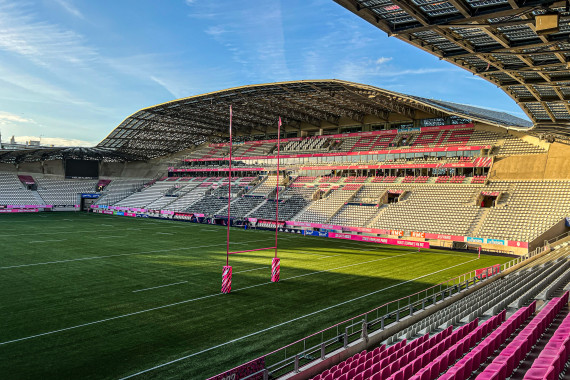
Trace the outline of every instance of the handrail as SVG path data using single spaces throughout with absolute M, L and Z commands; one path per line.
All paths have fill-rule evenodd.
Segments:
M 425 309 L 427 301 L 435 303 L 450 297 L 454 290 L 458 293 L 481 281 L 485 280 L 501 272 L 500 268 L 496 271 L 489 267 L 483 269 L 492 269 L 490 274 L 487 270 L 477 275 L 476 270 L 468 272 L 427 288 L 395 300 L 390 301 L 370 310 L 340 322 L 288 344 L 256 359 L 224 372 L 228 373 L 246 364 L 272 357 L 276 360 L 265 368 L 241 379 L 256 378 L 261 375 L 266 380 L 270 372 L 282 371 L 291 368 L 286 373 L 293 371 L 298 371 L 301 365 L 301 360 L 311 362 L 319 358 L 313 358 L 310 354 L 320 352 L 320 359 L 324 358 L 329 347 L 331 351 L 342 347 L 346 348 L 350 343 L 361 337 L 362 334 L 368 334 L 368 330 L 379 324 L 381 330 L 385 330 L 385 322 L 392 319 L 396 322 L 406 315 L 412 315 L 417 308 Z M 505 269 L 528 259 L 526 256 L 512 260 L 504 265 Z M 308 341 L 320 335 L 320 339 L 315 343 Z M 303 349 L 297 351 L 293 347 L 303 344 Z M 294 354 L 287 355 L 287 349 L 293 350 Z M 384 314 L 380 317 L 380 309 L 386 309 Z M 369 314 L 376 313 L 376 319 Z M 283 358 L 274 358 L 279 354 Z M 357 338 L 350 340 L 355 334 Z M 326 332 L 330 333 L 325 337 Z M 423 298 L 419 296 L 425 294 Z

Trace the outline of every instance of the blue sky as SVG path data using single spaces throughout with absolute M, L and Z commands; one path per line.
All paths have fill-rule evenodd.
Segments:
M 330 0 L 96 0 L 0 0 L 0 128 L 3 142 L 13 135 L 21 141 L 42 136 L 42 142 L 60 145 L 93 145 L 100 141 L 127 116 L 142 108 L 174 99 L 242 85 L 290 80 L 335 78 L 368 84 L 404 93 L 491 108 L 526 118 L 518 106 L 496 86 L 385 34 Z

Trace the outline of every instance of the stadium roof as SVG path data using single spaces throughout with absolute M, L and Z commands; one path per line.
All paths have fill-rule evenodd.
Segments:
M 286 131 L 297 131 L 302 125 L 317 128 L 338 126 L 341 118 L 353 120 L 355 125 L 364 123 L 365 117 L 371 115 L 382 121 L 407 120 L 456 116 L 510 129 L 528 130 L 532 123 L 508 114 L 459 104 L 416 97 L 361 84 L 338 80 L 305 80 L 238 87 L 176 100 L 143 109 L 128 117 L 99 144 L 98 148 L 114 149 L 127 154 L 140 155 L 151 158 L 177 152 L 207 142 L 227 142 L 229 119 L 229 106 L 233 106 L 233 129 L 235 135 L 245 135 L 275 133 L 278 117 L 282 118 Z
M 497 85 L 516 101 L 536 126 L 536 132 L 550 132 L 570 137 L 570 40 L 570 14 L 566 8 L 566 1 L 508 0 L 333 0 L 385 32 L 449 62 L 465 69 Z M 535 18 L 546 14 L 557 14 L 559 18 L 559 31 L 537 33 Z
M 25 162 L 33 162 L 55 160 L 77 159 L 86 160 L 97 160 L 111 162 L 119 162 L 141 160 L 147 158 L 139 155 L 134 155 L 112 149 L 93 147 L 95 148 L 79 147 L 55 147 L 53 148 L 23 149 L 19 150 L 0 150 L 0 162 L 5 163 L 19 164 Z

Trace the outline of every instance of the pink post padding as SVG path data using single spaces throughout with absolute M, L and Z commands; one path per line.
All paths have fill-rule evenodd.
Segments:
M 278 224 L 279 202 L 279 190 L 280 168 L 280 129 L 282 124 L 281 117 L 279 117 L 278 126 L 277 150 L 277 171 L 276 175 L 277 179 L 276 186 L 276 215 L 275 224 L 276 222 L 275 231 L 275 258 L 277 258 L 278 234 L 278 229 L 279 225 Z
M 280 259 L 275 257 L 272 261 L 272 267 L 271 282 L 279 282 L 280 276 Z
M 229 160 L 228 183 L 228 207 L 227 230 L 227 243 L 226 245 L 227 249 L 226 262 L 226 266 L 229 266 L 229 259 L 230 225 L 230 214 L 231 192 L 231 181 L 232 177 L 231 173 L 232 153 L 232 122 L 233 114 L 232 107 L 230 104 L 230 113 L 229 136 L 230 141 L 229 148 Z
M 232 273 L 232 267 L 230 266 L 224 266 L 223 268 L 222 281 L 222 285 L 221 292 L 227 294 L 231 293 Z

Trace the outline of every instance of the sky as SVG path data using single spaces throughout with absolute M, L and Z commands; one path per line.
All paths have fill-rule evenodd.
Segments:
M 139 109 L 175 99 L 243 85 L 305 79 L 339 79 L 367 84 L 403 93 L 483 107 L 506 112 L 528 119 L 514 101 L 494 85 L 384 33 L 331 0 L 76 0 L 0 0 L 0 130 L 2 141 L 7 142 L 13 134 L 18 142 L 41 138 L 42 144 L 92 146 L 97 144 L 128 116 Z

